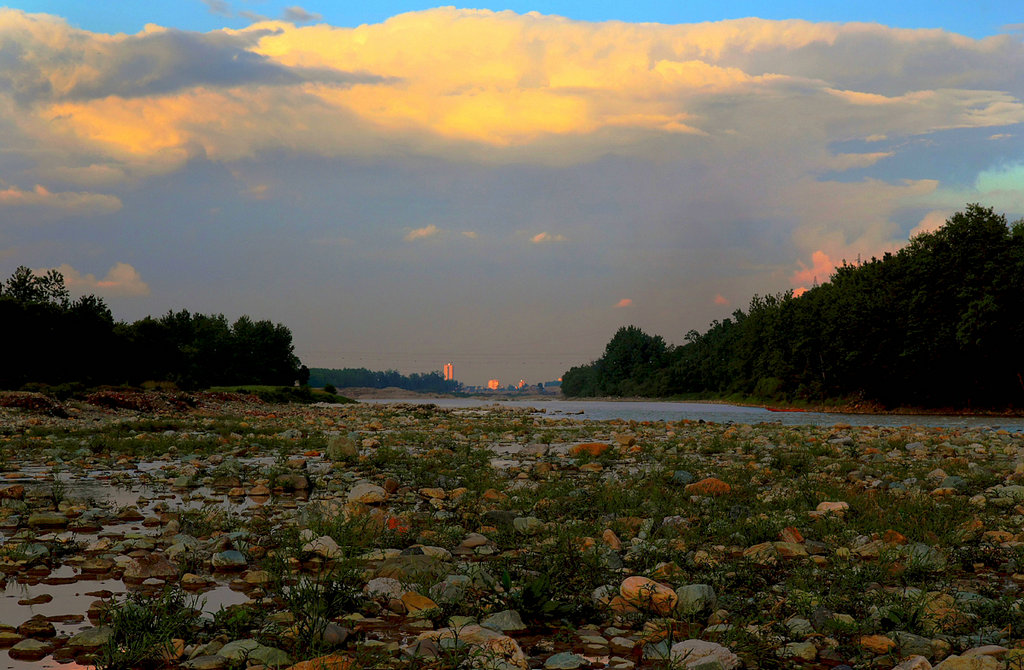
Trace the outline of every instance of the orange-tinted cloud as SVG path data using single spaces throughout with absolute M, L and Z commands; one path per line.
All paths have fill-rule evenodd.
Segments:
M 92 274 L 83 274 L 70 265 L 62 264 L 57 269 L 63 274 L 67 288 L 73 293 L 83 294 L 92 293 L 108 296 L 125 296 L 136 297 L 149 295 L 150 289 L 137 270 L 129 263 L 117 262 L 102 279 L 98 279 Z M 46 269 L 35 271 L 42 274 Z
M 791 283 L 795 285 L 803 285 L 827 282 L 837 265 L 825 252 L 819 250 L 812 253 L 812 261 L 809 267 L 802 262 L 798 262 L 800 269 L 791 276 Z
M 531 242 L 535 244 L 554 242 L 561 242 L 566 241 L 566 237 L 560 234 L 551 234 L 547 232 L 541 232 L 531 237 Z
M 440 229 L 435 224 L 429 224 L 429 225 L 409 231 L 405 236 L 404 239 L 410 242 L 435 236 L 440 233 Z
M 951 212 L 940 210 L 928 212 L 915 227 L 910 232 L 908 237 L 912 238 L 923 233 L 933 232 L 944 225 Z
M 786 142 L 792 115 L 799 114 L 804 137 L 822 137 L 823 145 L 801 153 L 819 169 L 841 170 L 869 165 L 890 155 L 886 151 L 828 156 L 828 140 L 928 133 L 949 128 L 1009 125 L 1024 122 L 1024 104 L 1011 93 L 1009 73 L 1024 65 L 1024 50 L 1008 36 L 978 42 L 940 31 L 899 31 L 876 25 L 747 19 L 685 25 L 591 23 L 550 16 L 446 7 L 397 15 L 382 22 L 353 28 L 294 24 L 318 18 L 298 7 L 289 7 L 285 21 L 262 21 L 247 28 L 198 34 L 150 26 L 138 35 L 104 35 L 78 30 L 53 17 L 0 9 L 0 38 L 18 46 L 19 60 L 6 74 L 18 108 L 15 123 L 27 137 L 60 138 L 67 151 L 104 154 L 131 164 L 154 162 L 173 170 L 195 154 L 225 161 L 278 149 L 323 155 L 390 154 L 397 150 L 509 160 L 578 161 L 615 151 L 657 153 L 662 144 L 638 141 L 651 136 L 705 138 L 728 145 L 736 135 L 756 143 Z M 859 52 L 866 64 L 884 60 L 886 69 L 860 64 Z M 972 87 L 964 84 L 981 72 L 989 72 Z M 922 65 L 921 52 L 931 55 L 934 67 Z M 725 101 L 735 114 L 715 113 Z M 743 128 L 745 118 L 758 118 L 757 125 Z
M 633 300 L 629 298 L 623 298 L 614 306 L 617 308 L 622 308 L 629 307 L 633 305 Z
M 713 301 L 717 305 L 721 305 L 725 306 L 730 304 L 729 300 L 721 294 L 716 294 Z

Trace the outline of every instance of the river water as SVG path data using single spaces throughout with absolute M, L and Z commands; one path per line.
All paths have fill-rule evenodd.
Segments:
M 477 398 L 455 398 L 427 399 L 414 398 L 410 399 L 359 399 L 364 403 L 399 403 L 432 404 L 446 408 L 465 409 L 498 405 L 503 407 L 534 408 L 548 416 L 595 420 L 677 421 L 684 419 L 721 423 L 740 423 L 751 424 L 775 422 L 785 425 L 831 425 L 839 423 L 863 426 L 920 426 L 1005 429 L 1014 432 L 1024 432 L 1024 418 L 992 416 L 970 416 L 824 413 L 816 412 L 773 412 L 763 408 L 713 403 L 648 401 L 550 400 L 542 399 L 520 400 L 496 400 Z

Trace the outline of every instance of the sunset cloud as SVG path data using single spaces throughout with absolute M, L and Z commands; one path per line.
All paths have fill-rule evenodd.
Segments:
M 414 241 L 431 237 L 440 233 L 440 229 L 434 224 L 431 224 L 424 227 L 411 230 L 405 235 L 404 239 L 407 241 Z
M 921 220 L 910 232 L 908 237 L 912 238 L 920 234 L 933 232 L 945 224 L 952 212 L 940 210 L 927 213 Z
M 799 262 L 800 270 L 793 274 L 791 278 L 792 285 L 802 285 L 819 284 L 828 281 L 838 264 L 834 261 L 825 253 L 819 250 L 812 253 L 810 266 L 806 265 L 802 262 Z
M 204 32 L 151 24 L 135 34 L 90 32 L 56 16 L 0 8 L 0 223 L 0 246 L 18 253 L 0 257 L 0 272 L 65 260 L 73 282 L 116 297 L 135 296 L 123 309 L 163 313 L 171 305 L 218 313 L 229 307 L 286 321 L 307 364 L 367 366 L 364 360 L 332 360 L 339 340 L 355 351 L 436 352 L 456 349 L 530 352 L 556 322 L 575 359 L 551 363 L 547 379 L 598 354 L 609 337 L 616 292 L 644 296 L 628 306 L 631 319 L 668 338 L 705 325 L 757 294 L 826 282 L 836 264 L 893 251 L 971 201 L 992 206 L 1012 220 L 1024 216 L 1024 43 L 1016 33 L 973 39 L 947 30 L 752 18 L 685 24 L 591 22 L 541 14 L 442 7 L 337 27 L 301 7 L 210 0 L 192 7 L 201 24 L 233 26 Z M 129 265 L 100 279 L 73 271 L 102 255 L 140 266 L 161 288 L 144 301 L 139 274 Z M 524 377 L 512 369 L 479 372 L 480 379 Z M 334 312 L 367 315 L 338 325 Z M 267 285 L 265 267 L 288 267 Z
M 40 208 L 57 210 L 71 214 L 90 215 L 117 212 L 123 205 L 116 196 L 84 192 L 53 192 L 41 185 L 37 185 L 31 190 L 24 190 L 16 186 L 4 184 L 0 179 L 0 211 L 9 208 Z
M 129 264 L 118 261 L 107 273 L 103 278 L 98 279 L 92 274 L 83 274 L 68 264 L 63 264 L 55 268 L 63 274 L 67 288 L 74 294 L 85 294 L 94 293 L 104 296 L 140 297 L 149 295 L 150 288 L 135 268 Z M 45 273 L 47 269 L 34 271 L 38 274 Z
M 615 308 L 622 308 L 629 307 L 633 305 L 633 300 L 629 298 L 624 298 L 616 303 Z
M 563 235 L 559 234 L 553 234 L 546 232 L 541 232 L 531 237 L 530 241 L 535 244 L 538 244 L 554 242 L 561 242 L 566 241 L 567 238 Z
M 299 7 L 289 7 L 283 21 L 262 21 L 245 29 L 195 33 L 152 27 L 136 35 L 101 35 L 78 30 L 53 17 L 0 9 L 0 36 L 18 45 L 24 55 L 1 75 L 15 98 L 35 116 L 21 125 L 26 132 L 57 132 L 123 159 L 122 152 L 159 161 L 168 151 L 192 156 L 197 148 L 225 160 L 275 148 L 335 155 L 390 152 L 396 145 L 424 153 L 479 155 L 478 144 L 509 150 L 489 157 L 518 159 L 521 151 L 550 156 L 551 143 L 563 144 L 557 160 L 583 160 L 598 151 L 617 150 L 649 133 L 727 143 L 733 133 L 748 134 L 746 115 L 757 118 L 761 144 L 778 139 L 767 123 L 799 113 L 801 130 L 830 132 L 837 117 L 845 121 L 835 140 L 937 131 L 941 129 L 1006 125 L 1024 122 L 1024 109 L 1013 73 L 1024 67 L 1024 47 L 1009 35 L 977 41 L 938 31 L 899 31 L 876 25 L 747 19 L 687 25 L 591 23 L 535 14 L 440 8 L 398 15 L 380 23 L 350 28 L 294 25 L 319 18 Z M 833 156 L 829 170 L 863 166 L 890 155 L 886 151 Z M 717 100 L 727 98 L 734 109 L 722 116 Z M 229 12 L 227 3 L 209 2 L 211 12 Z M 933 53 L 934 68 L 920 62 L 920 52 Z M 986 73 L 969 87 L 964 85 L 979 69 Z M 278 100 L 281 87 L 288 88 L 286 105 Z

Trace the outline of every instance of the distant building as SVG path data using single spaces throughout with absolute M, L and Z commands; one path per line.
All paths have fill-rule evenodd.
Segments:
M 500 381 L 497 379 L 490 379 L 487 384 L 488 389 L 494 390 L 498 390 L 500 387 Z
M 443 366 L 443 373 L 445 381 L 454 381 L 454 367 L 452 362 L 449 362 Z

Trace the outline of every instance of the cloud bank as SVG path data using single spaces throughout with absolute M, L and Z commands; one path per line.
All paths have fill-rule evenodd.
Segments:
M 326 267 L 381 274 L 382 296 L 404 295 L 388 281 L 426 288 L 436 277 L 448 297 L 457 267 L 480 279 L 462 298 L 490 311 L 479 320 L 521 329 L 523 313 L 535 314 L 538 324 L 569 315 L 596 340 L 606 340 L 606 311 L 565 306 L 607 304 L 607 292 L 621 290 L 637 301 L 627 313 L 654 330 L 685 332 L 727 309 L 730 298 L 824 282 L 836 263 L 890 251 L 969 201 L 982 201 L 1018 217 L 1024 212 L 1024 78 L 1024 43 L 1016 33 L 973 39 L 941 30 L 902 30 L 875 24 L 748 19 L 678 25 L 583 22 L 539 14 L 441 8 L 409 13 L 353 29 L 328 25 L 300 7 L 290 7 L 282 20 L 259 20 L 245 29 L 196 33 L 150 25 L 137 35 L 105 35 L 80 30 L 53 16 L 0 9 L 0 133 L 6 140 L 0 159 L 0 217 L 44 218 L 117 224 L 52 251 L 58 258 L 93 245 L 109 248 L 107 263 L 146 252 L 149 239 L 193 241 L 197 262 L 218 271 L 235 247 L 204 242 L 244 238 L 247 253 L 235 263 L 292 252 L 288 268 L 315 267 L 316 240 L 346 240 Z M 14 236 L 4 245 L 44 250 L 49 242 Z M 557 278 L 561 301 L 546 298 L 539 282 Z M 418 295 L 411 310 L 396 307 L 391 326 L 429 302 Z M 235 12 L 230 3 L 208 0 L 213 13 Z M 295 315 L 312 333 L 323 326 L 313 318 Z M 144 200 L 163 197 L 160 217 Z M 219 184 L 217 167 L 231 174 L 229 187 Z M 434 238 L 446 244 L 402 245 Z

